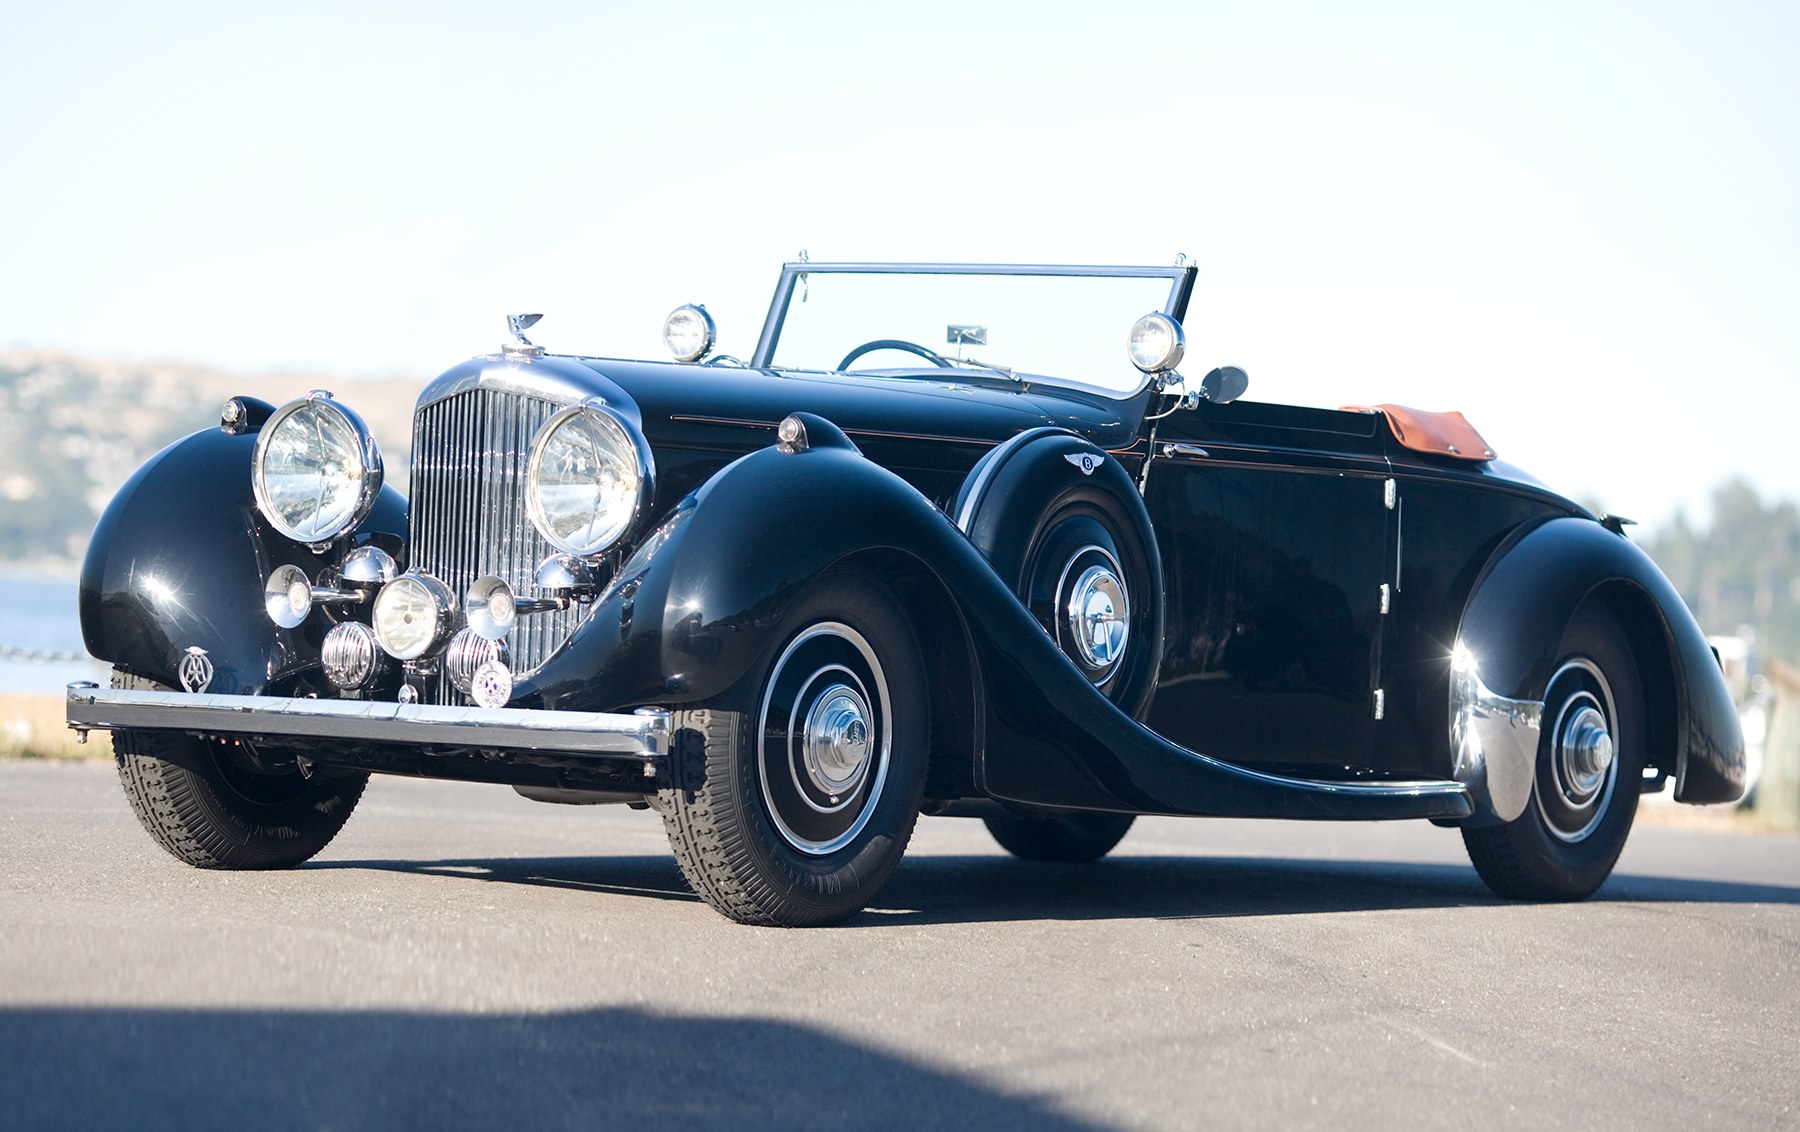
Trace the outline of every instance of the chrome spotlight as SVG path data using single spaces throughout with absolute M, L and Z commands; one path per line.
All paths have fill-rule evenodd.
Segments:
M 468 627 L 479 637 L 489 641 L 497 641 L 507 636 L 515 622 L 518 610 L 516 597 L 506 581 L 495 575 L 484 575 L 471 584 L 465 596 L 464 610 Z
M 265 611 L 272 622 L 281 628 L 296 628 L 305 621 L 313 605 L 311 580 L 298 566 L 288 564 L 276 568 L 269 576 L 265 584 Z

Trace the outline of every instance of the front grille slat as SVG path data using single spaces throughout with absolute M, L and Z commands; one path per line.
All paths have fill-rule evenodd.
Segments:
M 413 549 L 412 567 L 442 579 L 460 599 L 472 582 L 483 574 L 497 574 L 526 596 L 532 595 L 535 566 L 555 550 L 530 522 L 525 502 L 529 442 L 543 422 L 562 406 L 553 400 L 512 392 L 477 387 L 420 408 L 415 415 L 410 542 Z M 570 610 L 520 617 L 509 640 L 515 674 L 528 675 L 542 665 L 579 625 L 583 610 L 573 606 Z M 442 703 L 459 698 L 445 679 L 427 692 L 427 699 Z

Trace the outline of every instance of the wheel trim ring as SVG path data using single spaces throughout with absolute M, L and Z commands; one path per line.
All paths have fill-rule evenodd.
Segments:
M 828 621 L 813 624 L 789 642 L 771 668 L 765 682 L 757 723 L 755 755 L 764 810 L 777 832 L 791 847 L 810 856 L 826 856 L 852 844 L 868 824 L 882 796 L 890 760 L 892 737 L 891 702 L 885 673 L 872 647 L 861 633 L 843 622 Z M 862 793 L 847 795 L 835 812 L 861 805 L 853 821 L 837 835 L 821 840 L 809 839 L 795 830 L 784 817 L 771 788 L 772 769 L 771 751 L 773 746 L 804 801 L 806 795 L 798 780 L 797 761 L 804 766 L 804 753 L 797 750 L 796 720 L 804 716 L 802 695 L 790 711 L 786 730 L 778 738 L 769 736 L 768 725 L 772 700 L 786 665 L 799 649 L 817 639 L 835 637 L 850 647 L 866 665 L 876 693 L 871 702 L 865 691 L 864 702 L 877 711 L 870 731 L 878 738 L 865 758 L 863 778 L 857 787 Z M 800 685 L 805 692 L 818 683 L 818 671 Z
M 1553 676 L 1546 689 L 1553 689 L 1566 678 L 1581 681 L 1582 688 L 1562 703 L 1552 726 L 1544 733 L 1548 747 L 1540 757 L 1535 782 L 1534 799 L 1547 832 L 1560 841 L 1572 845 L 1586 840 L 1604 819 L 1617 783 L 1618 765 L 1617 713 L 1609 682 L 1595 663 L 1583 657 L 1567 661 Z M 1584 716 L 1597 714 L 1614 751 L 1597 784 L 1590 789 L 1576 785 L 1578 752 L 1570 749 Z M 1570 816 L 1577 819 L 1587 815 L 1577 828 L 1571 828 Z M 1547 804 L 1546 795 L 1554 794 L 1554 804 Z
M 1104 684 L 1119 668 L 1130 646 L 1131 597 L 1122 569 L 1116 557 L 1104 547 L 1094 543 L 1087 543 L 1074 552 L 1064 565 L 1054 591 L 1054 604 L 1058 642 L 1095 685 Z M 1088 659 L 1090 650 L 1084 643 L 1077 621 L 1085 612 L 1086 601 L 1077 601 L 1078 596 L 1094 593 L 1106 582 L 1119 593 L 1109 624 L 1116 626 L 1122 641 L 1109 661 L 1094 664 Z M 1078 564 L 1091 555 L 1099 557 L 1102 564 L 1085 569 L 1077 575 L 1075 585 L 1069 584 Z M 1065 646 L 1062 638 L 1065 631 L 1070 638 Z

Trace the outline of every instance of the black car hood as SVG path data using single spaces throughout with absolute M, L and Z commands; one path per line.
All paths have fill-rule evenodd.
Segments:
M 773 426 L 792 411 L 808 411 L 827 418 L 853 436 L 934 439 L 994 444 L 1024 430 L 1049 425 L 1082 433 L 1104 448 L 1117 449 L 1132 444 L 1143 409 L 1143 397 L 1119 400 L 1028 382 L 1011 382 L 988 375 L 947 370 L 943 379 L 932 376 L 791 372 L 594 358 L 573 359 L 621 389 L 637 404 L 653 447 L 661 437 L 692 436 L 696 426 Z

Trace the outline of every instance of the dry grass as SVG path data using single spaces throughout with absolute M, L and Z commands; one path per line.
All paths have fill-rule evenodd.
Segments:
M 79 744 L 65 721 L 65 696 L 58 694 L 0 694 L 0 757 L 70 760 L 110 759 L 112 755 L 109 732 L 99 731 L 90 733 L 88 744 Z

